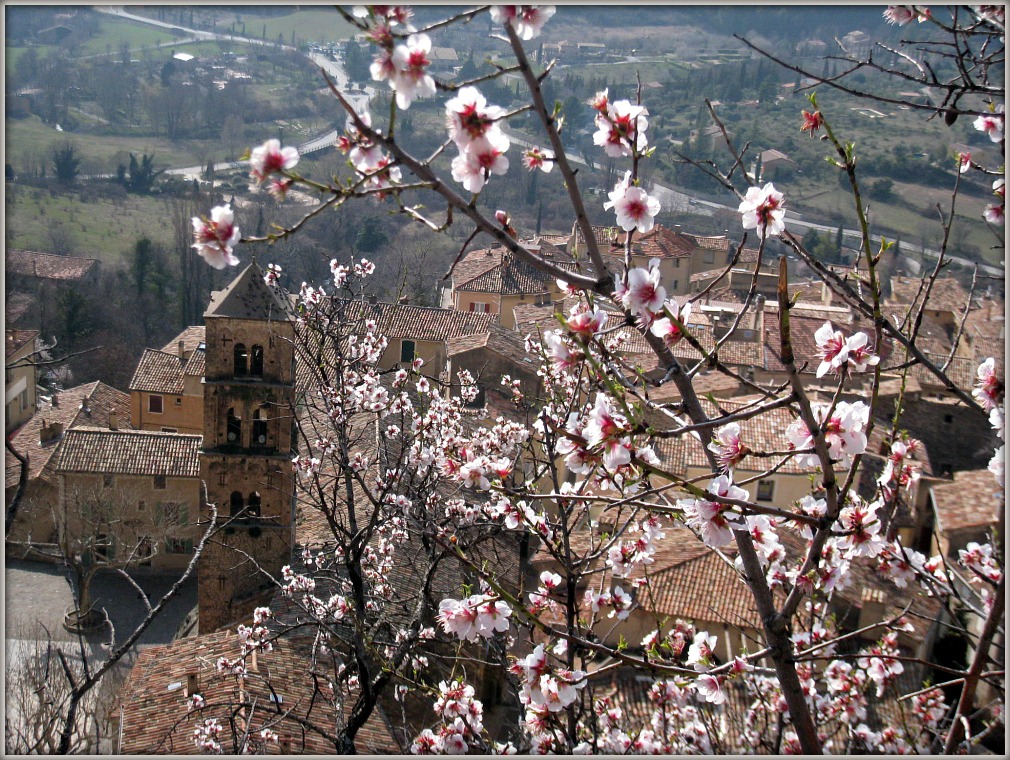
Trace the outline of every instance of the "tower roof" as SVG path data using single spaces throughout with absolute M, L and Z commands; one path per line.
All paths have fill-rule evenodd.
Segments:
M 204 314 L 205 317 L 223 317 L 252 320 L 291 320 L 292 316 L 285 304 L 265 282 L 263 272 L 256 262 L 252 262 L 225 290 L 212 292 L 209 306 Z

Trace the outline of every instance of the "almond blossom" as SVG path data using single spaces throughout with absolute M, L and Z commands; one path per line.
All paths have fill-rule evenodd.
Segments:
M 648 110 L 643 106 L 631 104 L 627 99 L 610 103 L 606 102 L 606 94 L 601 102 L 598 95 L 594 105 L 599 112 L 596 118 L 597 131 L 594 135 L 594 144 L 603 148 L 607 155 L 613 158 L 619 158 L 639 154 L 647 148 L 648 144 L 646 133 L 648 126 Z M 596 102 L 606 103 L 605 111 L 596 106 Z
M 854 371 L 864 371 L 869 366 L 876 365 L 880 359 L 865 348 L 869 337 L 861 331 L 846 339 L 840 331 L 834 330 L 830 322 L 825 322 L 815 333 L 814 337 L 822 360 L 816 372 L 818 378 L 822 377 L 828 372 L 837 372 L 849 363 Z
M 732 531 L 745 529 L 746 525 L 741 514 L 734 511 L 735 506 L 700 498 L 678 500 L 677 507 L 683 511 L 688 526 L 700 533 L 705 543 L 714 547 L 723 546 L 734 540 Z M 714 479 L 708 487 L 708 492 L 721 498 L 745 501 L 749 499 L 749 492 L 733 484 L 732 477 L 728 474 L 723 474 Z
M 627 284 L 619 296 L 623 305 L 634 314 L 641 316 L 647 313 L 651 314 L 660 311 L 666 299 L 666 290 L 660 283 L 660 273 L 658 260 L 652 259 L 648 269 L 637 267 L 630 269 L 627 276 Z
M 497 106 L 488 106 L 485 98 L 476 87 L 466 86 L 459 90 L 455 97 L 446 102 L 445 108 L 450 137 L 461 151 L 465 151 L 472 141 L 484 137 L 490 133 L 500 133 L 498 122 L 504 115 L 504 110 Z
M 210 219 L 194 217 L 192 221 L 195 242 L 192 246 L 207 263 L 216 269 L 222 270 L 229 266 L 237 266 L 240 262 L 233 254 L 234 246 L 240 241 L 240 231 L 234 220 L 234 213 L 229 205 L 214 207 L 211 211 Z
M 850 493 L 851 503 L 842 510 L 838 517 L 839 528 L 847 533 L 839 542 L 839 546 L 846 551 L 846 557 L 875 557 L 887 544 L 880 535 L 881 525 L 876 515 L 881 503 L 866 504 Z
M 554 165 L 554 158 L 553 154 L 538 147 L 534 147 L 526 151 L 523 155 L 522 161 L 525 168 L 532 171 L 538 168 L 545 173 L 550 173 Z
M 1004 393 L 1004 385 L 997 375 L 994 358 L 989 357 L 978 367 L 977 372 L 978 383 L 972 392 L 973 396 L 986 411 L 992 410 L 1002 402 Z
M 1005 222 L 1005 182 L 1004 178 L 998 178 L 993 183 L 993 189 L 994 193 L 999 199 L 999 203 L 988 205 L 984 211 L 983 215 L 986 221 L 991 224 L 1003 226 Z
M 256 188 L 271 174 L 292 169 L 299 162 L 299 155 L 297 149 L 293 147 L 281 147 L 279 140 L 275 139 L 270 139 L 251 151 L 250 158 L 250 176 Z
M 509 139 L 500 133 L 489 133 L 484 136 L 471 141 L 466 149 L 453 159 L 451 166 L 453 179 L 461 183 L 470 193 L 479 193 L 491 174 L 503 175 L 508 171 L 509 161 L 504 155 L 509 146 Z
M 684 336 L 681 325 L 686 326 L 691 313 L 691 302 L 686 302 L 681 308 L 674 299 L 669 299 L 664 304 L 665 311 L 671 316 L 664 316 L 656 320 L 652 325 L 650 329 L 653 334 L 663 339 L 664 343 L 671 348 L 678 343 Z M 674 320 L 679 321 L 679 326 Z
M 507 5 L 503 6 L 491 6 L 491 16 L 495 23 L 503 25 L 508 24 L 514 28 L 518 37 L 524 41 L 528 41 L 539 36 L 545 23 L 555 14 L 556 10 L 555 6 L 524 6 Z
M 636 229 L 643 234 L 653 228 L 655 216 L 659 213 L 661 207 L 659 201 L 640 187 L 631 185 L 631 173 L 630 170 L 608 195 L 610 199 L 604 206 L 605 210 L 615 209 L 618 226 L 629 232 Z
M 734 422 L 718 428 L 715 432 L 712 439 L 707 448 L 715 453 L 717 460 L 722 471 L 727 471 L 742 460 L 751 450 L 741 441 L 739 423 Z
M 1002 141 L 1004 132 L 1004 108 L 1002 103 L 994 112 L 978 116 L 973 123 L 974 128 L 979 131 L 983 132 L 995 143 Z
M 869 407 L 861 401 L 838 403 L 829 419 L 825 419 L 830 407 L 825 404 L 811 404 L 815 419 L 822 428 L 829 455 L 833 460 L 847 462 L 850 457 L 861 453 L 866 450 L 867 440 L 864 431 L 869 418 Z M 794 449 L 809 449 L 814 447 L 814 439 L 804 422 L 798 418 L 786 429 L 786 436 Z M 798 457 L 800 466 L 817 467 L 820 463 L 816 455 L 812 453 Z
M 784 201 L 784 196 L 776 190 L 772 184 L 768 183 L 762 189 L 755 186 L 749 188 L 745 197 L 738 207 L 738 212 L 742 214 L 742 225 L 745 230 L 755 229 L 760 238 L 779 235 L 785 228 L 784 218 L 785 214 Z
M 815 134 L 824 124 L 823 117 L 820 111 L 816 110 L 812 113 L 805 110 L 802 111 L 803 123 L 801 127 L 801 131 L 808 131 L 812 138 Z
M 426 72 L 431 63 L 427 56 L 431 49 L 431 41 L 427 34 L 410 34 L 405 44 L 397 45 L 391 56 L 392 72 L 389 76 L 390 86 L 395 91 L 397 106 L 406 110 L 415 98 L 434 97 L 436 90 L 434 79 Z
M 888 24 L 903 26 L 916 19 L 920 24 L 930 17 L 930 10 L 916 6 L 894 5 L 896 6 L 888 6 L 883 15 Z

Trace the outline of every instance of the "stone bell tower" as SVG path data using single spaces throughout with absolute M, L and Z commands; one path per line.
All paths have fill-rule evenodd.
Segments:
M 198 564 L 199 632 L 207 633 L 248 617 L 256 606 L 265 605 L 274 587 L 265 572 L 277 578 L 282 567 L 290 562 L 294 523 L 293 446 L 293 420 L 295 389 L 294 356 L 294 318 L 288 305 L 265 283 L 262 269 L 253 262 L 225 290 L 213 292 L 206 314 L 206 354 L 203 447 L 200 454 L 201 477 L 207 488 L 206 506 L 202 508 L 201 521 L 206 526 L 212 518 L 211 504 L 216 506 L 217 533 L 206 546 Z

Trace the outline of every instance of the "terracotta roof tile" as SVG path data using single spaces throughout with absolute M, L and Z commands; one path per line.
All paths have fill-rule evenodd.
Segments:
M 941 277 L 936 280 L 930 294 L 927 308 L 942 311 L 948 311 L 960 315 L 964 310 L 967 303 L 968 293 L 955 278 Z M 922 298 L 918 294 L 920 286 L 923 282 L 921 278 L 901 277 L 896 277 L 891 280 L 892 295 L 886 303 L 901 306 L 907 306 L 914 303 L 920 303 Z
M 163 475 L 194 478 L 199 476 L 199 451 L 203 436 L 151 431 L 129 430 L 112 431 L 107 428 L 79 427 L 66 431 L 54 468 L 61 472 L 74 472 L 133 475 Z
M 504 328 L 496 324 L 492 324 L 487 331 L 468 336 L 461 336 L 450 339 L 447 343 L 447 355 L 451 357 L 459 355 L 466 352 L 480 349 L 489 350 L 515 363 L 529 363 L 531 359 L 525 349 L 525 338 L 517 332 Z
M 54 472 L 47 466 L 59 448 L 67 430 L 79 425 L 107 424 L 109 411 L 118 413 L 120 427 L 130 429 L 130 396 L 98 381 L 62 391 L 58 395 L 58 407 L 46 404 L 11 436 L 12 443 L 18 452 L 29 456 L 29 480 L 41 477 L 48 480 Z M 7 451 L 5 457 L 5 484 L 8 489 L 17 484 L 20 467 L 18 461 Z M 64 434 L 44 444 L 40 442 L 40 434 L 44 423 L 48 425 L 55 423 L 63 426 Z M 86 401 L 87 411 L 82 408 Z
M 1003 504 L 1002 492 L 998 487 L 991 472 L 987 470 L 974 470 L 955 472 L 952 481 L 934 484 L 931 490 L 933 501 L 936 507 L 938 521 L 937 530 L 944 534 L 968 528 L 982 528 L 1000 524 L 1000 510 Z
M 352 302 L 348 318 L 376 319 L 380 333 L 390 338 L 405 338 L 417 340 L 442 341 L 487 330 L 497 319 L 498 315 L 401 304 Z
M 6 295 L 5 304 L 5 318 L 6 324 L 14 324 L 24 316 L 36 301 L 36 297 L 32 294 L 14 291 L 8 291 Z
M 193 741 L 193 731 L 198 722 L 215 717 L 228 727 L 231 707 L 237 700 L 235 678 L 216 671 L 218 657 L 238 658 L 241 646 L 236 633 L 226 631 L 179 640 L 167 645 L 149 647 L 140 653 L 119 698 L 122 721 L 120 754 L 201 754 Z M 330 731 L 340 718 L 332 714 L 332 694 L 326 685 L 333 677 L 321 660 L 312 660 L 310 653 L 283 639 L 276 641 L 272 652 L 256 654 L 256 668 L 250 667 L 244 686 L 246 698 L 257 702 L 251 731 L 269 727 L 291 743 L 284 751 L 291 754 L 334 754 L 334 744 L 316 732 L 304 730 L 299 722 L 283 715 L 296 715 Z M 356 736 L 356 749 L 363 754 L 401 753 L 402 749 L 396 742 L 380 707 L 376 709 Z M 190 712 L 187 706 L 188 675 L 197 677 L 197 688 L 209 707 Z M 224 752 L 235 751 L 226 727 L 223 739 Z M 319 679 L 305 677 L 311 672 L 320 673 Z M 282 701 L 275 707 L 274 695 L 279 695 Z M 273 747 L 274 753 L 282 753 L 281 747 Z M 350 699 L 344 715 L 350 711 Z
M 84 278 L 99 262 L 95 259 L 13 249 L 7 249 L 5 257 L 5 270 L 10 274 L 65 281 L 76 281 Z
M 145 349 L 128 387 L 130 391 L 138 391 L 171 394 L 182 394 L 184 385 L 184 376 L 182 362 L 176 353 L 168 353 L 152 349 Z
M 18 351 L 28 343 L 38 337 L 40 331 L 34 330 L 5 329 L 5 345 L 6 355 L 8 359 L 13 354 Z
M 204 344 L 206 340 L 206 327 L 201 325 L 188 327 L 170 341 L 165 344 L 160 350 L 165 353 L 178 353 L 178 344 L 182 340 L 184 353 L 187 357 L 198 348 L 200 344 Z

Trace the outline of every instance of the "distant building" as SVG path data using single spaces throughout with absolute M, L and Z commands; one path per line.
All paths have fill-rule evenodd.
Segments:
M 36 368 L 33 355 L 38 349 L 38 330 L 29 330 L 7 329 L 5 333 L 5 435 L 9 434 L 34 415 L 36 408 Z

